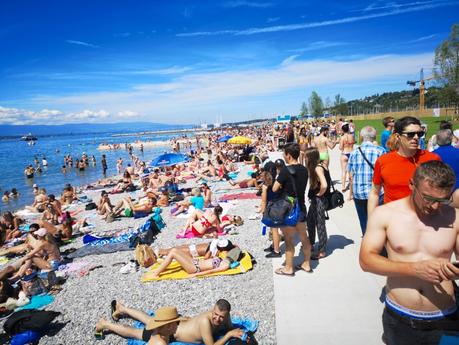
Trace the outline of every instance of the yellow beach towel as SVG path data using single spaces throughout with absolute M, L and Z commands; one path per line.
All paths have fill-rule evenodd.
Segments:
M 152 277 L 152 272 L 159 266 L 160 262 L 155 263 L 142 277 L 140 281 L 144 283 L 146 282 L 171 279 L 171 280 L 184 279 L 189 278 L 189 274 L 174 260 L 162 274 L 158 278 Z M 221 275 L 233 275 L 247 272 L 253 268 L 251 256 L 248 252 L 244 252 L 244 255 L 240 262 L 240 265 L 234 268 L 221 272 L 213 273 L 206 275 L 198 277 L 207 277 Z
M 0 265 L 3 265 L 9 262 L 9 259 L 7 257 L 3 256 L 1 256 L 0 259 Z

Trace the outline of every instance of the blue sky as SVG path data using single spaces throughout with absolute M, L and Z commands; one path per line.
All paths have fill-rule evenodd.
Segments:
M 297 114 L 302 102 L 307 100 L 312 90 L 316 90 L 325 100 L 339 93 L 347 100 L 387 91 L 409 89 L 405 81 L 416 77 L 421 66 L 429 76 L 435 47 L 448 36 L 452 24 L 459 21 L 459 1 L 436 0 L 380 1 L 282 1 L 278 0 L 154 1 L 24 1 L 0 1 L 0 124 L 53 124 L 75 122 L 100 122 L 145 121 L 169 123 L 186 123 L 213 122 L 220 117 L 225 121 L 272 116 L 276 114 Z

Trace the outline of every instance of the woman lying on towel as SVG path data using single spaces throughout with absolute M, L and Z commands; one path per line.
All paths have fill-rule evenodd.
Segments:
M 152 272 L 152 278 L 159 277 L 162 272 L 166 270 L 173 260 L 176 260 L 189 275 L 189 277 L 195 277 L 228 270 L 233 262 L 239 261 L 242 256 L 242 251 L 228 240 L 221 240 L 217 245 L 217 253 L 215 257 L 211 258 L 196 259 L 176 248 L 171 249 L 167 256 L 157 269 Z
M 213 209 L 208 209 L 204 212 L 197 210 L 195 210 L 188 220 L 185 226 L 185 230 L 178 234 L 178 236 L 185 236 L 188 230 L 193 233 L 195 237 L 201 237 L 205 235 L 209 231 L 213 229 L 215 230 L 213 236 L 216 238 L 218 235 L 216 229 L 220 223 L 220 215 L 222 214 L 223 210 L 221 206 L 217 206 Z

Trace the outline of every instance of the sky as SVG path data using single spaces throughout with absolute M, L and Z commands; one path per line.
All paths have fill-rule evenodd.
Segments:
M 28 124 L 101 123 L 144 121 L 175 124 L 192 124 L 236 121 L 269 117 L 280 114 L 299 114 L 302 102 L 306 102 L 313 90 L 325 100 L 339 94 L 347 100 L 359 98 L 382 92 L 411 89 L 405 81 L 419 78 L 419 69 L 424 68 L 426 77 L 432 74 L 434 50 L 449 35 L 452 24 L 459 22 L 459 0 L 355 1 L 244 0 L 182 1 L 167 0 L 135 1 L 18 0 L 0 1 L 0 124 Z

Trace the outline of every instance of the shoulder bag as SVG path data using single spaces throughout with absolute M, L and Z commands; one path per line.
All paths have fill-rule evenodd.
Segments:
M 263 224 L 270 227 L 295 226 L 297 224 L 300 212 L 300 209 L 297 197 L 292 200 L 284 192 L 282 197 L 276 200 L 268 201 L 262 220 Z M 297 194 L 295 182 L 289 168 L 289 177 L 292 181 L 295 194 L 295 197 Z

